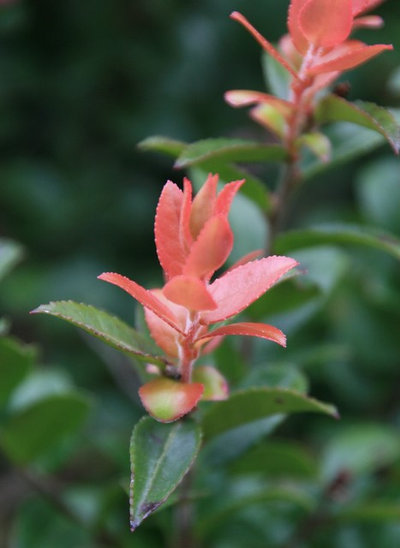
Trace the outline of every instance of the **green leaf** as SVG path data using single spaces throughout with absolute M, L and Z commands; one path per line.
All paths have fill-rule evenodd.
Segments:
M 11 460 L 19 464 L 26 464 L 33 459 L 43 456 L 56 447 L 67 437 L 74 433 L 80 427 L 87 416 L 90 405 L 88 398 L 76 392 L 70 392 L 63 394 L 53 395 L 39 401 L 17 413 L 10 416 L 3 426 L 0 435 L 0 445 Z
M 33 347 L 24 345 L 11 338 L 0 338 L 0 404 L 5 403 L 11 394 L 31 370 L 37 353 Z
M 330 122 L 343 121 L 348 122 L 362 126 L 379 133 L 387 140 L 392 147 L 395 153 L 398 154 L 400 149 L 400 128 L 391 112 L 384 108 L 372 103 L 359 101 L 356 103 L 351 103 L 341 97 L 334 95 L 327 95 L 318 105 L 315 114 L 315 119 L 319 124 Z
M 258 419 L 270 417 L 274 415 L 298 412 L 315 412 L 327 414 L 335 418 L 339 417 L 336 410 L 332 405 L 325 404 L 292 390 L 277 388 L 252 388 L 232 394 L 228 400 L 214 403 L 204 415 L 202 422 L 206 441 L 224 433 L 233 428 L 250 423 Z
M 365 155 L 379 147 L 384 143 L 384 138 L 379 134 L 359 126 L 344 122 L 334 124 L 332 127 L 327 128 L 326 133 L 332 145 L 332 154 L 329 162 L 322 162 L 318 160 L 313 160 L 305 162 L 301 171 L 303 180 L 308 179 L 327 170 L 346 163 L 358 157 Z
M 372 227 L 341 223 L 330 223 L 304 229 L 287 232 L 279 236 L 275 242 L 274 251 L 278 254 L 284 254 L 296 249 L 328 244 L 352 244 L 369 246 L 388 253 L 397 259 L 400 259 L 400 240 L 389 233 L 376 229 Z
M 262 66 L 264 78 L 267 87 L 272 94 L 287 101 L 289 93 L 290 75 L 286 69 L 282 65 L 266 52 L 262 53 Z
M 151 354 L 150 350 L 151 344 L 147 341 L 145 337 L 126 324 L 120 319 L 90 305 L 68 301 L 56 301 L 46 305 L 42 305 L 31 312 L 34 313 L 42 313 L 51 315 L 65 320 L 95 336 L 114 348 L 131 355 L 138 359 L 151 363 L 164 366 L 165 362 L 164 358 Z
M 274 387 L 294 390 L 297 392 L 304 394 L 308 391 L 308 380 L 300 370 L 293 365 L 284 363 L 274 364 L 269 363 L 268 365 L 263 364 L 252 368 L 240 385 L 240 389 L 265 386 L 270 388 Z
M 283 146 L 275 144 L 266 145 L 258 142 L 240 139 L 216 138 L 198 141 L 186 147 L 176 161 L 175 168 L 183 168 L 216 159 L 231 162 L 279 162 L 285 160 L 287 153 Z
M 23 253 L 23 248 L 17 243 L 11 240 L 0 238 L 0 280 L 19 262 L 22 257 Z
M 235 463 L 232 465 L 231 470 L 234 474 L 260 474 L 272 477 L 273 479 L 282 478 L 299 478 L 303 479 L 316 478 L 318 471 L 317 463 L 314 458 L 301 446 L 292 442 L 284 441 L 266 441 L 252 448 Z
M 319 132 L 314 132 L 301 135 L 296 141 L 296 145 L 299 147 L 306 147 L 323 162 L 329 162 L 331 155 L 331 143 L 329 139 L 323 134 Z
M 138 148 L 144 151 L 153 151 L 162 153 L 175 158 L 179 156 L 187 146 L 187 143 L 162 136 L 154 136 L 145 139 L 138 144 Z
M 192 465 L 200 449 L 201 433 L 199 426 L 193 421 L 188 419 L 170 424 L 161 424 L 149 417 L 144 417 L 137 424 L 133 430 L 130 447 L 131 469 L 132 474 L 130 504 L 130 525 L 132 531 L 136 529 L 142 521 L 156 510 L 178 486 Z

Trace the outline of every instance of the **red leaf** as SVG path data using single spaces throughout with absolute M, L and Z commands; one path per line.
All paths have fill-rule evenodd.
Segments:
M 374 28 L 372 29 L 380 28 L 384 25 L 384 21 L 380 16 L 370 15 L 371 16 L 360 17 L 354 20 L 353 25 L 353 30 L 357 29 L 358 28 Z
M 164 423 L 172 422 L 180 418 L 188 413 L 196 406 L 202 395 L 204 390 L 203 384 L 197 383 L 186 384 L 162 377 L 142 385 L 139 390 L 139 395 L 143 405 L 150 415 L 157 420 Z
M 308 0 L 301 9 L 298 15 L 298 21 L 302 31 L 309 42 L 313 44 L 317 47 L 331 47 L 342 43 L 349 35 L 351 31 L 353 19 L 352 12 L 352 4 L 351 0 Z
M 183 333 L 173 312 L 164 304 L 151 292 L 147 290 L 135 282 L 120 274 L 107 272 L 100 275 L 98 279 L 106 281 L 119 287 L 128 293 L 145 307 L 149 309 L 175 329 L 180 332 Z
M 305 54 L 308 48 L 308 43 L 307 39 L 302 30 L 299 23 L 299 15 L 307 0 L 292 0 L 289 7 L 288 18 L 288 26 L 290 35 L 295 46 L 299 53 Z
M 382 0 L 352 0 L 352 10 L 353 16 L 357 16 L 359 14 L 364 12 L 369 11 L 379 5 L 384 1 Z
M 247 106 L 260 103 L 273 105 L 282 115 L 286 116 L 290 115 L 292 108 L 292 104 L 287 101 L 278 98 L 272 95 L 260 92 L 249 90 L 231 90 L 226 92 L 224 96 L 227 103 L 234 107 L 238 107 Z
M 236 11 L 231 13 L 230 17 L 235 20 L 239 22 L 249 31 L 262 47 L 284 67 L 297 81 L 298 79 L 298 75 L 277 50 L 273 47 L 271 43 L 262 36 L 250 23 L 243 15 Z
M 175 358 L 179 358 L 179 352 L 180 334 L 163 320 L 147 308 L 145 308 L 145 319 L 151 335 L 159 347 L 169 356 Z M 162 289 L 150 290 L 154 295 L 172 311 L 182 331 L 184 331 L 187 323 L 188 314 L 188 310 L 183 307 L 169 301 L 163 294 Z
M 277 328 L 268 324 L 245 322 L 237 323 L 223 326 L 214 330 L 199 338 L 198 341 L 205 341 L 212 337 L 219 336 L 237 335 L 258 337 L 267 339 L 277 343 L 286 348 L 286 338 L 283 332 Z
M 190 221 L 190 229 L 193 237 L 195 240 L 207 221 L 213 214 L 216 198 L 216 194 L 218 179 L 218 175 L 213 175 L 209 174 L 206 181 L 194 198 L 191 210 Z
M 264 249 L 260 249 L 251 252 L 242 257 L 237 261 L 227 270 L 225 274 L 230 271 L 238 267 L 256 259 L 258 259 L 262 257 L 264 253 Z
M 206 312 L 201 315 L 206 323 L 213 323 L 224 320 L 240 312 L 261 296 L 273 285 L 278 281 L 280 277 L 298 264 L 294 259 L 282 256 L 271 256 L 257 261 L 253 261 L 232 270 L 216 280 L 209 287 L 209 291 L 217 303 L 218 307 L 215 311 Z
M 222 215 L 218 215 L 209 219 L 197 239 L 192 246 L 187 260 L 183 270 L 184 274 L 200 278 L 209 279 L 218 268 L 223 265 L 230 253 L 233 245 L 233 234 L 228 222 Z
M 155 238 L 158 258 L 160 263 L 168 278 L 181 273 L 183 264 L 185 263 L 187 253 L 180 235 L 181 227 L 181 213 L 183 205 L 183 192 L 173 183 L 168 180 L 162 191 L 157 207 L 155 222 Z
M 226 217 L 228 216 L 232 201 L 241 186 L 245 183 L 245 179 L 233 181 L 224 185 L 224 186 L 220 193 L 218 194 L 214 210 L 214 214 L 216 215 L 220 214 Z
M 321 58 L 320 62 L 312 66 L 309 70 L 309 74 L 317 74 L 325 72 L 340 71 L 348 70 L 365 62 L 369 59 L 379 54 L 385 50 L 393 50 L 393 45 L 380 44 L 369 46 L 363 44 L 359 42 L 357 47 L 354 47 L 354 42 L 349 43 L 349 48 L 341 48 L 341 53 L 333 51 Z
M 195 277 L 184 275 L 173 277 L 164 287 L 163 290 L 164 295 L 171 301 L 177 304 L 185 307 L 190 310 L 198 311 L 215 309 L 217 305 L 208 291 L 204 282 Z

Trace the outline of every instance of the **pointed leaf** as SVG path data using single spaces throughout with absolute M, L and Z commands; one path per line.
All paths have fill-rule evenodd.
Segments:
M 182 211 L 186 202 L 184 193 L 172 181 L 168 181 L 163 188 L 158 202 L 154 228 L 157 253 L 159 261 L 168 278 L 182 273 L 182 268 L 187 256 L 184 240 L 184 236 L 181 232 Z
M 149 309 L 176 330 L 182 333 L 176 317 L 166 304 L 156 297 L 154 293 L 144 288 L 135 282 L 126 277 L 116 273 L 106 272 L 97 277 L 99 279 L 108 282 L 119 287 L 125 291 L 138 301 L 144 307 Z
M 274 46 L 259 33 L 241 13 L 235 11 L 231 13 L 230 17 L 243 25 L 263 48 L 269 54 L 273 57 L 292 75 L 295 80 L 299 78 L 297 74 Z
M 169 496 L 177 487 L 192 465 L 200 449 L 201 433 L 199 426 L 191 420 L 182 421 L 171 424 L 161 424 L 148 417 L 143 417 L 133 430 L 130 447 L 131 470 L 132 474 L 130 502 L 130 525 L 132 532 L 139 526 L 141 522 L 155 511 Z
M 287 154 L 286 150 L 282 146 L 274 144 L 268 145 L 260 144 L 259 142 L 240 139 L 215 138 L 198 141 L 186 147 L 175 163 L 175 167 L 182 168 L 198 164 L 210 160 L 216 159 L 235 162 L 278 162 L 282 161 L 286 158 Z
M 155 151 L 160 152 L 175 158 L 181 154 L 187 145 L 187 143 L 162 136 L 152 136 L 141 141 L 138 145 L 139 148 L 144 151 Z
M 219 268 L 224 264 L 232 249 L 233 245 L 233 233 L 227 220 L 220 214 L 209 219 L 192 246 L 183 271 L 184 275 L 193 276 L 208 280 L 214 273 Z
M 175 421 L 190 412 L 197 404 L 203 394 L 204 388 L 202 384 L 194 383 L 184 383 L 164 377 L 160 377 L 141 386 L 139 390 L 139 395 L 143 405 L 152 417 L 161 422 L 166 423 Z
M 342 121 L 350 122 L 367 128 L 377 132 L 384 136 L 397 154 L 400 149 L 400 127 L 392 113 L 386 109 L 372 103 L 363 102 L 351 103 L 340 97 L 333 95 L 329 95 L 322 100 L 318 105 L 315 114 L 316 121 L 319 123 Z
M 196 239 L 207 221 L 211 218 L 214 210 L 216 200 L 218 179 L 219 179 L 218 175 L 209 174 L 206 180 L 193 200 L 190 215 L 190 221 L 189 223 L 192 236 Z
M 163 366 L 165 362 L 164 358 L 150 354 L 149 344 L 143 336 L 118 318 L 109 314 L 90 305 L 68 301 L 59 301 L 40 306 L 31 313 L 42 313 L 51 315 L 65 320 L 95 336 L 114 348 L 147 362 Z
M 335 418 L 338 417 L 336 409 L 332 406 L 291 390 L 279 388 L 251 388 L 231 395 L 228 400 L 216 403 L 205 412 L 202 422 L 205 437 L 207 441 L 216 436 L 223 434 L 233 428 L 250 423 L 256 420 L 270 417 L 274 415 L 298 412 L 314 412 L 327 414 Z
M 67 393 L 49 396 L 36 402 L 18 413 L 13 414 L 3 426 L 0 435 L 0 445 L 10 459 L 19 464 L 27 464 L 33 459 L 43 456 L 54 448 L 78 429 L 86 418 L 91 404 L 86 397 L 76 392 Z
M 277 343 L 285 347 L 286 345 L 286 338 L 283 332 L 276 327 L 266 324 L 246 322 L 242 322 L 219 327 L 196 340 L 203 341 L 216 336 L 225 336 L 232 335 L 251 336 L 258 337 L 267 339 Z
M 204 313 L 203 317 L 206 322 L 213 323 L 224 320 L 240 312 L 266 292 L 284 274 L 297 265 L 297 261 L 288 257 L 272 256 L 255 261 L 252 261 L 230 271 L 212 283 L 209 287 L 210 292 L 218 306 L 217 310 Z
M 317 226 L 306 229 L 286 232 L 278 237 L 275 243 L 275 250 L 280 253 L 323 244 L 347 244 L 366 245 L 388 253 L 400 260 L 400 240 L 389 233 L 376 229 L 372 227 L 338 223 L 330 223 Z
M 382 3 L 385 0 L 352 0 L 352 12 L 354 17 L 364 12 L 369 11 Z
M 340 56 L 334 50 L 323 57 L 322 57 L 320 62 L 313 65 L 308 71 L 310 75 L 315 75 L 328 72 L 348 70 L 361 64 L 387 50 L 392 50 L 394 46 L 387 44 L 379 44 L 368 46 L 363 44 L 356 48 L 350 48 L 347 53 L 343 52 Z
M 234 107 L 242 107 L 261 103 L 270 105 L 280 112 L 283 116 L 290 116 L 293 107 L 290 102 L 280 99 L 272 95 L 261 92 L 250 90 L 231 90 L 226 92 L 224 96 L 227 103 Z

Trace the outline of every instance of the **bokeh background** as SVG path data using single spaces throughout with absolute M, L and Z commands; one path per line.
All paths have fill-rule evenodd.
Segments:
M 151 134 L 162 134 L 184 141 L 223 136 L 264 137 L 243 111 L 233 110 L 223 102 L 223 92 L 235 88 L 264 89 L 259 48 L 241 27 L 227 17 L 235 9 L 243 12 L 273 42 L 284 33 L 288 2 L 284 0 L 235 0 L 69 0 L 58 2 L 49 0 L 1 1 L 0 10 L 0 235 L 18 241 L 24 248 L 23 260 L 1 285 L 0 312 L 12 321 L 11 334 L 40 347 L 40 363 L 69 377 L 74 384 L 96 396 L 101 403 L 98 413 L 107 426 L 94 442 L 108 452 L 92 475 L 112 479 L 117 465 L 125 469 L 130 427 L 142 411 L 130 401 L 136 398 L 118 386 L 118 376 L 100 350 L 65 323 L 45 317 L 29 316 L 28 311 L 51 300 L 72 299 L 103 307 L 133 322 L 134 304 L 123 294 L 95 279 L 99 273 L 110 270 L 122 273 L 149 287 L 160 281 L 152 232 L 154 212 L 160 190 L 168 177 L 179 183 L 184 173 L 172 169 L 171 159 L 138 150 L 137 143 Z M 352 347 L 352 360 L 336 358 L 335 369 L 310 371 L 313 396 L 328 398 L 359 419 L 366 413 L 373 420 L 389 416 L 400 424 L 399 314 L 400 295 L 396 262 L 377 251 L 355 251 L 356 262 L 347 263 L 347 279 L 327 299 L 323 316 L 313 316 L 297 335 L 299 342 L 320 341 L 330 337 Z M 288 225 L 303 226 L 313 220 L 362 219 L 400 235 L 399 165 L 387 146 L 345 166 L 338 167 L 312 179 L 298 195 Z M 359 32 L 358 37 L 370 43 L 394 43 L 395 48 L 343 77 L 352 84 L 349 99 L 361 99 L 400 107 L 400 84 L 393 75 L 400 62 L 400 3 L 396 0 L 389 0 L 376 11 L 385 18 L 386 26 L 378 31 Z M 24 540 L 20 533 L 20 547 L 61 546 L 60 540 Z M 366 192 L 359 173 L 381 180 L 383 200 L 372 182 Z M 32 527 L 31 509 L 24 509 L 25 528 Z M 65 546 L 89 546 L 85 540 L 75 542 L 73 535 Z M 118 423 L 117 441 L 105 438 L 113 428 Z M 371 168 L 388 175 L 371 175 Z

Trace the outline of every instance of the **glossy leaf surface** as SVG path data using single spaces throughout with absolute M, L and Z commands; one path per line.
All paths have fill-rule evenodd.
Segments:
M 298 412 L 315 412 L 327 414 L 333 417 L 337 417 L 337 410 L 332 406 L 318 401 L 291 390 L 276 388 L 259 388 L 246 390 L 232 394 L 227 401 L 217 402 L 205 413 L 202 423 L 206 441 L 231 429 L 259 419 L 279 414 Z
M 48 304 L 39 306 L 33 313 L 42 313 L 51 315 L 65 320 L 95 336 L 111 346 L 117 349 L 147 362 L 162 365 L 165 363 L 163 358 L 151 354 L 149 350 L 149 344 L 144 337 L 118 318 L 109 314 L 90 305 L 68 301 L 56 301 Z
M 135 530 L 142 521 L 156 510 L 169 496 L 176 488 L 190 468 L 194 461 L 200 448 L 201 434 L 199 426 L 191 420 L 182 421 L 171 424 L 161 424 L 148 417 L 143 417 L 133 430 L 130 447 L 131 470 L 130 523 L 131 531 Z

